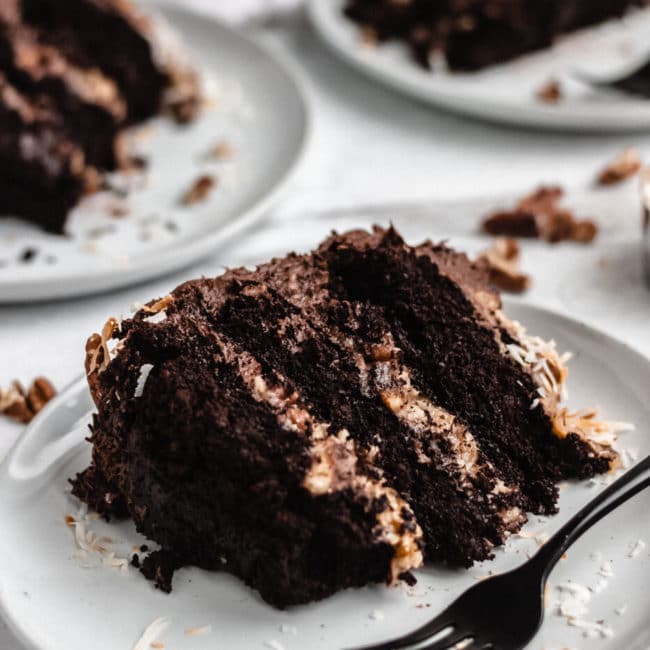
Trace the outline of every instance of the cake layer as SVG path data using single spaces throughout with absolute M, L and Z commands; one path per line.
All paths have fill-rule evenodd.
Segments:
M 0 188 L 0 214 L 26 217 L 51 232 L 61 232 L 68 212 L 91 185 L 94 177 L 93 169 L 86 167 L 83 151 L 67 138 L 56 113 L 43 106 L 37 106 L 10 84 L 0 72 Z
M 521 327 L 507 319 L 482 270 L 457 253 L 428 242 L 412 249 L 393 229 L 331 236 L 313 255 L 289 255 L 252 270 L 234 269 L 217 278 L 188 282 L 120 324 L 112 320 L 88 343 L 87 374 L 98 411 L 93 424 L 93 463 L 74 483 L 74 493 L 102 512 L 119 516 L 126 509 L 140 531 L 160 544 L 165 554 L 152 557 L 144 573 L 159 577 L 171 567 L 189 564 L 234 572 L 276 606 L 284 606 L 320 598 L 346 587 L 384 580 L 408 579 L 424 558 L 462 567 L 484 559 L 526 520 L 526 512 L 554 513 L 559 479 L 586 477 L 607 470 L 616 457 L 604 424 L 570 414 L 561 405 L 566 371 L 553 346 L 527 336 Z M 157 572 L 150 564 L 165 557 L 166 569 Z
M 599 0 L 593 3 L 580 0 L 557 0 L 541 2 L 534 0 L 408 0 L 396 2 L 392 0 L 349 0 L 344 11 L 348 16 L 365 27 L 372 29 L 379 39 L 397 38 L 408 41 L 417 60 L 427 68 L 430 64 L 430 57 L 436 51 L 442 51 L 451 70 L 474 70 L 509 60 L 524 53 L 550 46 L 558 35 L 622 15 L 630 7 L 644 4 L 643 0 Z

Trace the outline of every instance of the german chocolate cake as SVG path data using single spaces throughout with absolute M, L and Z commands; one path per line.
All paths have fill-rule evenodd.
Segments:
M 0 215 L 22 216 L 53 232 L 61 232 L 68 212 L 84 194 L 99 188 L 99 173 L 127 166 L 128 160 L 122 141 L 122 129 L 163 112 L 171 112 L 180 122 L 194 119 L 199 107 L 200 97 L 197 73 L 170 53 L 163 40 L 166 27 L 158 25 L 155 18 L 142 16 L 125 0 L 1 0 L 0 5 L 0 190 Z
M 363 26 L 372 37 L 380 40 L 399 39 L 408 43 L 417 61 L 425 67 L 429 67 L 432 54 L 439 51 L 443 53 L 450 69 L 461 71 L 475 70 L 511 59 L 528 52 L 550 46 L 558 35 L 623 15 L 631 7 L 644 4 L 644 0 L 392 0 L 347 0 L 345 7 L 346 15 Z
M 144 561 L 142 571 L 168 591 L 174 569 L 186 565 L 230 571 L 279 608 L 320 599 L 342 589 L 377 582 L 413 581 L 412 571 L 428 560 L 462 568 L 490 557 L 494 548 L 524 525 L 528 513 L 555 513 L 560 479 L 583 479 L 608 470 L 616 460 L 613 432 L 590 411 L 571 413 L 563 404 L 568 369 L 553 344 L 531 336 L 503 313 L 499 296 L 487 283 L 487 270 L 446 247 L 428 242 L 411 248 L 393 228 L 334 234 L 310 255 L 291 254 L 253 269 L 229 269 L 221 277 L 189 281 L 120 323 L 113 319 L 87 342 L 86 367 L 89 385 L 97 410 L 92 423 L 92 463 L 73 480 L 73 493 L 106 517 L 131 517 L 139 531 L 161 547 Z

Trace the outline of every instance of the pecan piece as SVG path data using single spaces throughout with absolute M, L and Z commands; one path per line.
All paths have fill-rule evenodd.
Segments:
M 633 149 L 627 149 L 619 154 L 615 159 L 602 169 L 597 178 L 597 184 L 602 185 L 611 185 L 620 183 L 627 179 L 636 175 L 641 168 L 642 162 L 638 152 Z
M 477 261 L 488 267 L 490 282 L 501 290 L 513 293 L 521 293 L 527 290 L 531 284 L 531 278 L 519 270 L 520 254 L 520 248 L 518 243 L 515 239 L 500 238 L 495 242 L 494 246 L 483 252 Z
M 202 175 L 196 179 L 192 185 L 184 195 L 181 200 L 182 205 L 193 205 L 205 201 L 217 184 L 217 180 L 214 176 L 208 175 Z

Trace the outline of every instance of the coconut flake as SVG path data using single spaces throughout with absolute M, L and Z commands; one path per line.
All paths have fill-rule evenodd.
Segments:
M 142 397 L 146 383 L 150 373 L 154 366 L 148 363 L 144 363 L 140 369 L 134 394 L 134 397 L 137 398 Z
M 628 558 L 634 559 L 634 558 L 638 557 L 641 552 L 646 548 L 646 543 L 642 539 L 638 539 L 632 546 L 630 551 L 628 554 Z
M 269 640 L 264 643 L 264 646 L 272 650 L 285 650 L 284 647 L 279 641 L 275 640 Z
M 158 637 L 166 630 L 170 623 L 170 619 L 166 617 L 161 617 L 154 620 L 145 630 L 140 638 L 133 647 L 133 650 L 149 650 L 152 644 L 158 641 Z
M 209 623 L 207 625 L 191 627 L 190 628 L 186 628 L 184 632 L 186 636 L 198 636 L 212 633 L 212 627 Z

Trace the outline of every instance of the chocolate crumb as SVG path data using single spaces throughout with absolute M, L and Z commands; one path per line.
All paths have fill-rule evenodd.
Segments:
M 217 180 L 214 176 L 208 175 L 203 175 L 198 178 L 195 181 L 188 191 L 184 195 L 181 200 L 181 205 L 193 205 L 205 201 L 209 195 L 216 186 Z
M 563 94 L 561 86 L 558 80 L 554 79 L 549 79 L 537 92 L 536 94 L 538 101 L 549 104 L 557 104 L 562 100 Z
M 144 553 L 148 552 L 149 548 L 146 544 L 144 544 L 140 546 L 140 552 Z
M 413 573 L 409 571 L 405 571 L 399 575 L 399 579 L 404 581 L 407 585 L 411 587 L 417 585 L 417 580 Z
M 163 550 L 159 550 L 151 553 L 142 561 L 140 569 L 141 573 L 149 580 L 153 581 L 156 588 L 166 593 L 170 593 L 172 589 L 172 580 L 174 572 L 179 566 L 174 554 L 168 551 Z
M 29 263 L 33 261 L 36 257 L 38 253 L 37 249 L 31 247 L 24 249 L 21 253 L 19 257 L 20 262 L 25 263 Z
M 592 220 L 578 220 L 571 211 L 559 206 L 564 193 L 563 189 L 557 186 L 541 186 L 537 190 L 521 199 L 512 210 L 497 211 L 483 220 L 482 229 L 487 233 L 495 236 L 537 238 L 556 243 L 567 240 L 582 243 L 591 243 L 598 233 L 597 225 Z
M 139 557 L 135 552 L 132 556 L 130 564 L 134 567 L 139 569 L 141 565 L 140 566 L 140 561 Z
M 601 170 L 597 177 L 597 184 L 603 186 L 607 186 L 620 183 L 636 175 L 641 168 L 642 164 L 641 158 L 636 150 L 632 149 L 627 149 L 619 154 L 616 158 Z
M 477 260 L 480 264 L 486 265 L 489 271 L 490 282 L 501 290 L 513 293 L 521 293 L 527 290 L 531 285 L 530 277 L 519 270 L 520 258 L 520 245 L 515 239 L 499 238 L 493 246 L 482 253 Z

